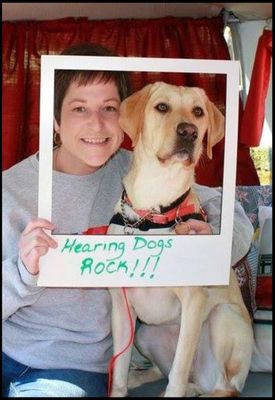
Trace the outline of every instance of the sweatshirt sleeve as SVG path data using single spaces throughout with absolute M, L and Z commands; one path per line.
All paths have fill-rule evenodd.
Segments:
M 247 254 L 251 245 L 253 235 L 254 231 L 253 226 L 240 203 L 236 199 L 235 201 L 233 231 L 232 249 L 231 258 L 231 265 L 234 265 Z M 220 223 L 221 201 L 222 199 L 221 192 L 213 188 L 210 188 L 196 184 L 195 189 L 200 199 L 203 208 L 207 214 L 208 222 L 211 226 L 213 233 L 218 233 L 220 229 Z
M 5 320 L 19 309 L 19 308 L 33 304 L 40 296 L 42 294 L 43 288 L 36 286 L 38 277 L 38 275 L 33 275 L 29 273 L 18 256 L 16 255 L 2 261 L 2 320 Z
M 233 233 L 232 250 L 231 261 L 231 265 L 234 265 L 247 254 L 251 246 L 254 230 L 253 226 L 240 203 L 236 199 L 235 202 L 234 218 Z
M 26 169 L 25 164 L 30 164 L 24 161 L 24 166 L 16 167 L 6 171 L 2 175 L 3 180 L 2 203 L 2 219 L 3 227 L 2 250 L 2 319 L 4 320 L 8 318 L 20 308 L 34 303 L 42 293 L 43 288 L 37 286 L 38 276 L 30 274 L 23 264 L 19 257 L 18 243 L 20 236 L 26 225 L 36 214 L 37 207 L 35 198 L 37 197 L 37 187 L 36 180 L 32 179 L 32 174 L 30 168 Z

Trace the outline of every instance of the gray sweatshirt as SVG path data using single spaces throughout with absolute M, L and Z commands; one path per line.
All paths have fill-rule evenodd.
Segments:
M 68 368 L 99 372 L 107 372 L 108 362 L 112 355 L 111 322 L 111 304 L 108 290 L 104 288 L 45 288 L 37 287 L 37 277 L 30 274 L 26 269 L 18 256 L 18 243 L 20 235 L 30 220 L 37 217 L 38 201 L 38 155 L 35 154 L 3 172 L 3 259 L 2 263 L 3 289 L 3 350 L 7 355 L 24 364 L 34 368 L 50 369 L 55 368 Z M 93 174 L 82 176 L 75 176 L 53 171 L 53 202 L 52 219 L 58 233 L 81 234 L 90 228 L 107 225 L 113 213 L 114 207 L 122 191 L 122 179 L 128 169 L 131 153 L 121 149 L 106 165 Z M 249 249 L 253 228 L 240 205 L 236 202 L 234 225 L 232 264 L 244 256 Z M 194 185 L 214 231 L 218 230 L 221 195 L 215 189 Z

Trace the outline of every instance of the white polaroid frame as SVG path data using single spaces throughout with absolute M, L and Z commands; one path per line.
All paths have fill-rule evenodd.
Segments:
M 226 110 L 224 164 L 221 217 L 220 235 L 133 235 L 52 235 L 58 243 L 58 249 L 50 249 L 46 255 L 40 258 L 39 286 L 64 287 L 124 287 L 149 286 L 227 285 L 229 281 L 234 210 L 239 98 L 239 61 L 189 59 L 165 59 L 161 58 L 68 56 L 44 55 L 41 59 L 40 136 L 39 163 L 39 205 L 38 216 L 51 220 L 52 200 L 52 164 L 54 104 L 54 74 L 56 69 L 87 70 L 153 71 L 160 72 L 226 74 Z

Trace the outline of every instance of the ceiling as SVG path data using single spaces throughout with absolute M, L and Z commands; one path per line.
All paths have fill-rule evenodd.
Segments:
M 6 21 L 19 20 L 49 20 L 70 17 L 87 17 L 91 20 L 116 19 L 123 18 L 159 18 L 167 16 L 186 17 L 193 17 L 193 18 L 217 16 L 223 8 L 233 12 L 241 21 L 267 19 L 272 18 L 272 3 L 167 3 L 164 2 L 160 3 L 2 3 L 2 20 Z

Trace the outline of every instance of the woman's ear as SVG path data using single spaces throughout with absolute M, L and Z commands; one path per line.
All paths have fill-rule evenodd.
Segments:
M 57 122 L 55 118 L 54 121 L 54 130 L 55 132 L 60 133 L 60 127 Z

